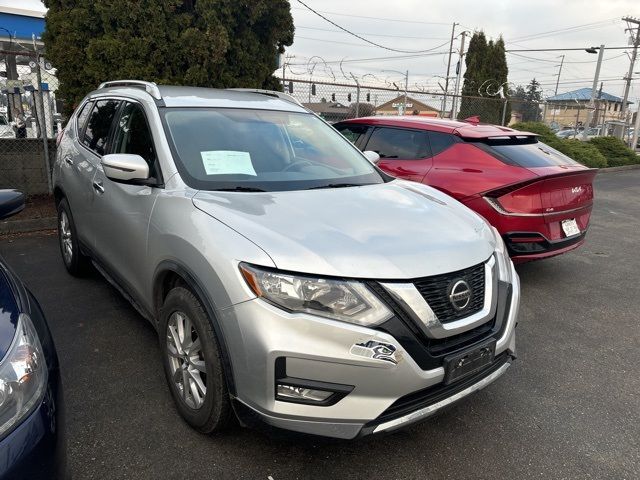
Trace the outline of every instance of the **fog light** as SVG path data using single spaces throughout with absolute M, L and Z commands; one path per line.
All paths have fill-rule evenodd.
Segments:
M 322 402 L 328 399 L 335 392 L 318 390 L 303 387 L 299 387 L 283 384 L 277 384 L 276 395 L 278 399 L 295 400 L 299 400 L 311 402 Z

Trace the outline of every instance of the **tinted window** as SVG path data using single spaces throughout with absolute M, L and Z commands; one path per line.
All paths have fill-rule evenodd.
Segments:
M 459 140 L 453 135 L 445 133 L 431 131 L 428 133 L 429 137 L 431 150 L 433 156 L 437 155 L 445 150 L 455 143 Z
M 354 144 L 363 137 L 366 132 L 368 127 L 364 125 L 348 124 L 341 125 L 334 125 L 335 128 L 351 142 Z
M 560 165 L 580 165 L 564 154 L 545 144 L 534 139 L 535 140 L 511 141 L 502 141 L 498 140 L 494 141 L 477 143 L 478 146 L 488 151 L 495 157 L 508 164 L 520 166 L 525 168 L 555 166 Z
M 383 179 L 371 164 L 346 140 L 331 127 L 312 114 L 264 110 L 209 108 L 163 108 L 162 112 L 176 155 L 176 162 L 182 176 L 189 185 L 195 188 L 211 190 L 232 189 L 258 189 L 267 191 L 298 190 L 309 188 L 325 188 L 339 184 L 354 184 L 358 185 L 382 183 Z
M 378 153 L 381 158 L 398 159 L 414 159 L 423 158 L 430 155 L 427 143 L 426 133 L 423 131 L 388 128 L 376 128 L 371 135 L 365 149 Z
M 89 114 L 93 106 L 93 102 L 87 102 L 79 113 L 77 123 L 78 128 L 78 132 L 80 135 L 83 131 Z
M 153 175 L 154 168 L 156 157 L 151 134 L 143 109 L 140 105 L 127 102 L 123 108 L 119 119 L 116 126 L 113 145 L 112 153 L 120 153 L 135 154 L 139 155 L 146 160 Z
M 109 134 L 114 117 L 120 102 L 115 100 L 102 100 L 97 101 L 89 117 L 82 142 L 85 146 L 94 151 L 99 155 L 105 154 L 105 150 Z

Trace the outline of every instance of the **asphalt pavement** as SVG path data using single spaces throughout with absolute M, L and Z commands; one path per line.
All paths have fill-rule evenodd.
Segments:
M 157 333 L 98 273 L 81 280 L 69 276 L 64 269 L 54 234 L 0 239 L 0 254 L 20 274 L 42 304 L 53 333 L 61 363 L 66 400 L 69 459 L 75 479 L 133 478 L 138 479 L 305 479 L 309 478 L 460 479 L 531 479 L 640 479 L 640 219 L 640 170 L 600 174 L 596 181 L 596 204 L 586 244 L 576 251 L 559 257 L 517 267 L 522 281 L 522 300 L 518 333 L 518 358 L 510 370 L 495 383 L 430 420 L 395 434 L 348 442 L 305 437 L 274 436 L 238 427 L 221 436 L 204 436 L 192 431 L 177 415 L 162 373 Z

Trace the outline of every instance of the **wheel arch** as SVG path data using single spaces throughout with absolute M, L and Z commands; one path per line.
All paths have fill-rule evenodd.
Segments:
M 67 198 L 63 190 L 60 186 L 56 185 L 53 192 L 55 205 L 57 206 L 63 198 Z
M 214 305 L 201 283 L 189 268 L 173 260 L 165 260 L 159 264 L 154 275 L 153 286 L 153 307 L 157 327 L 161 307 L 169 291 L 178 286 L 182 286 L 188 289 L 196 296 L 203 306 L 218 340 L 222 361 L 223 369 L 228 390 L 231 395 L 235 396 L 236 392 L 232 366 L 227 344 L 220 324 L 215 313 Z

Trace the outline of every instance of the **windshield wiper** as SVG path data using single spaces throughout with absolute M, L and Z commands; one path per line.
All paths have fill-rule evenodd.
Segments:
M 343 183 L 333 183 L 331 184 L 324 185 L 308 188 L 311 189 L 320 189 L 339 188 L 352 187 L 368 185 L 370 184 Z
M 235 186 L 237 187 L 222 188 L 211 190 L 214 191 L 225 191 L 244 192 L 265 192 L 265 190 L 259 188 L 253 187 L 239 186 Z

